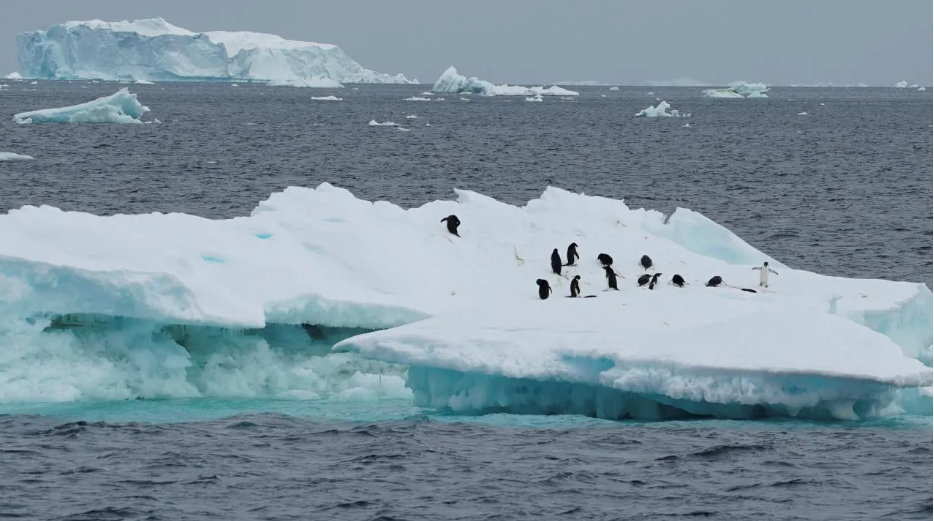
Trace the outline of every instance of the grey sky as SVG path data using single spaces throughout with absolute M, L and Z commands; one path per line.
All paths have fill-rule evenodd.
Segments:
M 244 30 L 273 33 L 287 38 L 337 44 L 366 68 L 393 74 L 401 72 L 424 83 L 433 82 L 448 65 L 455 65 L 461 73 L 496 82 L 545 83 L 560 80 L 596 80 L 610 83 L 641 84 L 645 81 L 686 77 L 717 84 L 738 79 L 774 84 L 833 82 L 837 85 L 863 83 L 888 86 L 900 81 L 932 85 L 932 0 L 744 0 L 479 0 L 457 1 L 434 0 L 368 1 L 347 0 L 323 2 L 272 0 L 156 0 L 131 2 L 124 0 L 7 0 L 0 10 L 0 75 L 18 69 L 14 34 L 68 20 L 100 19 L 110 21 L 161 16 L 173 24 L 195 31 Z

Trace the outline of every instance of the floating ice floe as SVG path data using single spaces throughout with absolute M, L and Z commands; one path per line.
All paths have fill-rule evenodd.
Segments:
M 707 97 L 716 98 L 767 98 L 766 93 L 770 90 L 764 83 L 749 83 L 741 81 L 731 83 L 729 87 L 725 88 L 703 90 L 702 94 Z
M 334 80 L 327 78 L 303 78 L 301 79 L 275 80 L 267 82 L 266 86 L 279 87 L 319 88 L 327 88 L 334 89 L 343 88 L 342 84 Z
M 528 97 L 525 98 L 525 101 L 532 102 L 543 102 L 543 98 L 539 95 L 538 96 Z
M 0 151 L 0 162 L 5 161 L 12 161 L 33 160 L 34 158 L 30 156 L 26 155 L 22 155 L 10 152 L 6 152 Z
M 45 109 L 15 114 L 13 120 L 20 124 L 31 123 L 106 123 L 137 124 L 142 123 L 141 116 L 150 109 L 139 102 L 136 95 L 131 93 L 125 86 L 114 94 L 74 106 Z
M 893 86 L 896 88 L 907 88 L 908 86 L 908 82 L 903 80 L 904 81 L 900 81 Z
M 342 101 L 342 98 L 337 97 L 332 95 L 328 96 L 320 97 L 311 97 L 312 100 L 321 101 Z
M 21 80 L 23 79 L 19 72 L 14 71 L 4 76 L 5 79 L 12 80 Z
M 0 341 L 5 370 L 0 375 L 0 402 L 97 398 L 212 396 L 272 396 L 312 399 L 357 392 L 373 397 L 380 373 L 390 396 L 414 396 L 416 404 L 459 412 L 572 413 L 608 418 L 761 417 L 775 415 L 853 419 L 921 409 L 933 379 L 930 366 L 934 309 L 931 291 L 924 284 L 831 277 L 794 269 L 753 248 L 725 228 L 690 210 L 678 209 L 671 215 L 627 207 L 622 201 L 552 189 L 519 208 L 471 191 L 457 190 L 457 201 L 437 201 L 407 210 L 385 201 L 368 202 L 324 183 L 316 189 L 290 187 L 260 203 L 250 216 L 218 221 L 180 213 L 102 216 L 29 205 L 0 216 Z M 577 266 L 562 267 L 562 276 L 549 272 L 549 254 L 573 241 L 580 245 Z M 636 286 L 642 253 L 651 257 L 663 283 L 653 291 Z M 613 255 L 621 291 L 607 291 L 598 253 Z M 759 288 L 757 268 L 766 260 L 776 272 L 767 288 Z M 565 299 L 573 275 L 580 275 L 584 299 Z M 460 217 L 459 237 L 451 235 L 439 221 L 452 213 Z M 536 279 L 545 279 L 554 291 L 546 301 L 538 298 Z M 683 289 L 667 284 L 676 273 L 689 282 Z M 714 274 L 724 279 L 720 288 L 703 285 Z
M 413 114 L 406 116 L 406 119 L 418 119 L 418 116 L 416 115 Z
M 399 126 L 399 125 L 391 121 L 381 122 L 379 122 L 375 120 L 370 120 L 368 124 L 368 125 L 372 127 L 383 126 Z
M 609 88 L 610 91 L 619 91 L 619 87 L 618 86 L 614 86 Z
M 431 101 L 431 98 L 413 96 L 412 97 L 406 98 L 405 97 L 404 101 Z
M 669 112 L 670 104 L 665 101 L 660 101 L 655 107 L 651 106 L 635 114 L 637 116 L 642 116 L 651 118 L 660 117 L 690 117 L 691 113 L 680 114 L 678 110 L 674 109 Z
M 798 113 L 799 116 L 803 116 L 808 115 L 808 112 L 804 111 L 806 112 L 802 112 Z
M 918 91 L 926 91 L 926 88 L 923 86 L 917 88 Z
M 153 85 L 154 83 L 150 81 L 142 79 L 138 79 L 140 80 L 136 80 L 135 83 L 141 85 Z
M 501 95 L 528 96 L 554 95 L 563 96 L 576 96 L 580 93 L 562 88 L 556 85 L 551 87 L 529 87 L 506 85 L 495 85 L 490 82 L 473 77 L 468 78 L 458 74 L 455 68 L 451 66 L 440 76 L 432 88 L 433 93 L 464 93 L 479 94 L 487 96 Z

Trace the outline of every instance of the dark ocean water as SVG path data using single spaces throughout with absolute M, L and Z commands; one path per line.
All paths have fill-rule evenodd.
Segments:
M 310 100 L 331 92 L 241 84 L 130 85 L 161 125 L 17 125 L 10 120 L 16 112 L 80 103 L 116 91 L 116 84 L 7 82 L 12 86 L 0 92 L 0 150 L 32 155 L 36 161 L 0 163 L 0 213 L 29 203 L 97 213 L 183 212 L 216 218 L 246 215 L 263 198 L 290 185 L 315 186 L 327 180 L 366 199 L 386 199 L 407 207 L 454 196 L 452 187 L 475 190 L 517 205 L 539 196 L 547 185 L 625 199 L 630 205 L 668 212 L 679 206 L 697 210 L 788 265 L 827 274 L 924 282 L 932 280 L 932 94 L 903 89 L 773 89 L 766 100 L 722 100 L 701 98 L 699 89 L 657 88 L 580 88 L 582 97 L 527 104 L 522 97 L 420 102 L 402 100 L 426 90 L 425 86 L 368 86 L 340 91 L 341 103 Z M 0 517 L 35 519 L 361 519 L 930 519 L 932 515 L 932 425 L 929 416 L 855 423 L 694 421 L 650 424 L 567 417 L 453 417 L 418 409 L 402 399 L 351 402 L 200 399 L 0 406 Z M 659 97 L 692 118 L 652 120 L 632 117 Z M 399 122 L 411 131 L 366 125 L 370 120 Z

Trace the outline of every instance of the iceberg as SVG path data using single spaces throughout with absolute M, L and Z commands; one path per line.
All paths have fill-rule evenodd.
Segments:
M 908 86 L 908 82 L 903 80 L 904 81 L 900 81 L 893 86 L 896 88 L 907 88 Z
M 5 161 L 12 161 L 33 160 L 34 158 L 30 156 L 26 155 L 22 155 L 10 152 L 6 152 L 0 151 L 0 162 Z
M 27 78 L 172 81 L 187 80 L 302 80 L 306 78 L 324 78 L 343 83 L 418 83 L 407 79 L 402 75 L 391 76 L 365 69 L 335 45 L 291 40 L 265 33 L 215 31 L 198 33 L 173 25 L 161 18 L 106 23 L 100 20 L 71 21 L 53 25 L 46 29 L 17 34 L 17 53 L 23 75 Z
M 404 209 L 385 201 L 368 202 L 326 182 L 314 189 L 290 187 L 261 201 L 249 216 L 217 221 L 179 213 L 101 216 L 28 205 L 0 217 L 0 402 L 198 396 L 273 396 L 300 399 L 329 399 L 355 393 L 414 398 L 418 404 L 468 413 L 499 411 L 539 413 L 565 412 L 610 418 L 753 417 L 776 415 L 853 419 L 885 414 L 895 409 L 918 411 L 917 397 L 932 385 L 930 368 L 918 359 L 930 360 L 934 310 L 931 291 L 924 284 L 831 277 L 790 268 L 749 245 L 724 227 L 682 207 L 671 215 L 628 207 L 624 202 L 551 188 L 521 208 L 473 192 L 456 189 L 457 199 Z M 573 241 L 580 245 L 581 259 L 565 273 L 581 275 L 585 300 L 565 299 L 569 280 L 549 272 L 549 253 Z M 648 253 L 667 280 L 677 272 L 688 281 L 686 288 L 638 289 L 634 280 L 644 272 L 637 258 Z M 622 291 L 607 293 L 597 253 L 613 255 Z M 757 267 L 767 260 L 778 273 L 767 290 L 758 287 Z M 454 213 L 461 219 L 460 237 L 452 237 L 438 221 Z M 548 279 L 555 293 L 545 302 L 537 298 L 535 280 Z M 729 285 L 708 289 L 703 283 L 717 274 Z
M 473 77 L 468 78 L 459 74 L 454 66 L 452 66 L 445 70 L 435 83 L 431 90 L 436 93 L 461 93 L 478 94 L 488 96 L 503 95 L 524 96 L 528 97 L 545 95 L 566 96 L 578 96 L 578 92 L 568 90 L 556 85 L 549 87 L 529 87 L 505 85 L 495 85 L 490 82 Z
M 670 104 L 665 101 L 660 101 L 657 106 L 650 106 L 635 114 L 637 116 L 642 116 L 651 118 L 660 117 L 690 117 L 689 112 L 683 115 L 679 113 L 679 111 L 674 109 L 669 112 Z
M 730 84 L 728 88 L 712 89 L 707 89 L 702 91 L 703 96 L 714 98 L 766 98 L 768 95 L 764 94 L 770 90 L 764 83 L 749 83 L 742 81 L 738 81 Z
M 8 74 L 4 77 L 5 79 L 14 80 L 21 80 L 23 79 L 19 72 L 14 71 Z
M 343 85 L 336 81 L 326 78 L 308 78 L 304 79 L 278 80 L 273 80 L 267 83 L 267 86 L 282 87 L 280 86 L 311 88 L 331 88 L 336 89 L 343 88 Z
M 124 87 L 114 94 L 74 106 L 58 108 L 45 109 L 15 114 L 13 120 L 20 124 L 33 123 L 108 123 L 137 124 L 142 123 L 141 116 L 150 109 L 139 102 L 135 94 L 130 93 L 128 89 Z

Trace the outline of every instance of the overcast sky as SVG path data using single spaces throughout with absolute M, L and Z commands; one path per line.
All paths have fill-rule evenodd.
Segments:
M 759 81 L 774 85 L 826 82 L 890 86 L 900 80 L 927 85 L 932 84 L 932 0 L 561 0 L 402 0 L 396 1 L 216 0 L 64 0 L 8 1 L 0 10 L 0 75 L 19 69 L 14 35 L 68 20 L 128 20 L 160 16 L 174 24 L 194 31 L 243 30 L 274 33 L 286 38 L 336 44 L 366 68 L 393 74 L 401 72 L 424 83 L 433 82 L 448 65 L 455 65 L 461 73 L 496 82 L 545 83 L 560 80 L 595 80 L 609 83 L 642 84 L 647 80 L 690 78 L 716 84 L 736 80 Z

